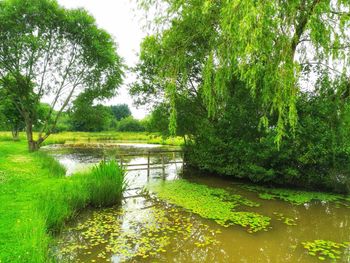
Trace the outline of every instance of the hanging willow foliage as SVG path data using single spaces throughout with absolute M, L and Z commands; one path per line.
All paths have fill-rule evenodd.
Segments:
M 277 146 L 281 141 L 288 127 L 295 128 L 297 121 L 296 98 L 306 81 L 310 87 L 320 75 L 327 75 L 334 78 L 342 75 L 349 76 L 350 27 L 350 0 L 278 0 L 274 1 L 254 0 L 141 0 L 142 4 L 149 7 L 157 3 L 167 10 L 159 15 L 163 18 L 162 28 L 167 20 L 166 29 L 159 34 L 162 52 L 162 64 L 159 68 L 162 75 L 171 75 L 171 79 L 176 79 L 176 94 L 180 86 L 188 85 L 182 76 L 195 76 L 199 82 L 197 87 L 202 93 L 203 100 L 206 105 L 209 116 L 215 116 L 223 107 L 231 79 L 239 79 L 250 89 L 252 96 L 259 97 L 265 111 L 260 123 L 266 128 L 275 129 Z M 271 122 L 272 116 L 277 116 L 277 123 Z M 202 43 L 198 42 L 202 35 Z M 174 92 L 174 88 L 166 90 Z M 175 118 L 176 114 L 172 114 L 171 118 Z
M 208 109 L 208 113 L 209 117 L 214 117 L 216 112 L 217 106 L 215 92 L 214 88 L 215 86 L 214 82 L 215 78 L 214 75 L 214 71 L 213 54 L 211 53 L 205 65 L 203 72 L 204 77 L 203 84 L 203 97 Z
M 297 122 L 297 114 L 295 106 L 296 97 L 300 88 L 301 66 L 316 61 L 319 65 L 323 63 L 328 64 L 331 56 L 330 47 L 337 41 L 348 43 L 348 37 L 342 31 L 349 24 L 349 20 L 345 23 L 344 17 L 350 14 L 334 14 L 343 10 L 349 11 L 349 2 L 341 1 L 303 0 L 281 1 L 258 1 L 232 0 L 223 2 L 220 23 L 223 37 L 226 41 L 218 48 L 218 56 L 222 58 L 228 58 L 229 73 L 237 76 L 248 85 L 253 95 L 259 94 L 262 98 L 264 106 L 270 110 L 270 116 L 276 111 L 278 115 L 276 143 L 279 143 L 285 133 L 285 127 L 288 123 L 293 129 Z M 343 52 L 339 50 L 339 53 L 335 54 L 334 59 L 345 59 Z M 268 127 L 268 121 L 264 115 L 264 125 Z M 314 58 L 310 57 L 314 51 Z M 335 28 L 334 23 L 338 24 Z M 307 51 L 304 46 L 308 47 Z
M 170 111 L 169 131 L 171 135 L 176 135 L 177 121 L 176 123 L 177 115 L 175 102 L 176 100 L 176 86 L 173 80 L 167 84 L 167 93 L 169 97 L 170 105 L 171 106 Z

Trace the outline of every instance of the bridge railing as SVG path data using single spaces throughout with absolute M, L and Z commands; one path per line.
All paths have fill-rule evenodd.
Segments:
M 146 170 L 147 170 L 147 176 L 149 176 L 151 168 L 152 169 L 160 169 L 165 170 L 165 166 L 169 164 L 182 164 L 182 168 L 183 170 L 185 164 L 184 151 L 182 150 L 154 150 L 150 151 L 142 152 L 126 154 L 121 154 L 116 156 L 120 161 L 120 165 L 126 169 L 127 171 Z M 137 157 L 143 156 L 147 156 L 147 163 L 142 163 L 132 164 L 125 162 L 126 157 Z M 165 157 L 170 154 L 173 154 L 175 160 L 175 154 L 180 154 L 182 159 L 181 161 L 169 161 L 165 162 Z M 161 157 L 161 163 L 152 163 L 151 160 L 151 156 Z M 145 166 L 142 168 L 127 168 L 130 167 L 138 167 L 140 166 Z

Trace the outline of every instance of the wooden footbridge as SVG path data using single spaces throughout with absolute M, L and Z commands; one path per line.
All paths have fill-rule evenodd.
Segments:
M 182 170 L 185 164 L 184 151 L 182 150 L 148 150 L 148 151 L 126 154 L 120 154 L 116 156 L 119 161 L 121 166 L 125 168 L 128 171 L 147 170 L 147 177 L 150 173 L 150 170 L 155 169 L 162 169 L 164 173 L 166 165 L 173 164 L 182 164 Z M 127 163 L 127 159 L 131 157 L 147 157 L 147 163 Z M 162 161 L 160 162 L 151 162 L 151 157 Z M 181 156 L 181 161 L 176 161 L 177 154 Z M 172 160 L 168 160 L 168 156 L 172 156 Z

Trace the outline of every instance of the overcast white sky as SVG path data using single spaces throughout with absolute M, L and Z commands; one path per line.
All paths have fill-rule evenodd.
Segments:
M 90 14 L 94 16 L 99 27 L 103 28 L 113 36 L 118 46 L 118 53 L 124 59 L 124 63 L 129 66 L 134 66 L 138 59 L 139 46 L 142 39 L 147 34 L 142 29 L 141 15 L 139 11 L 137 14 L 135 0 L 58 0 L 58 3 L 67 8 L 75 8 L 82 7 L 90 12 Z M 127 91 L 127 84 L 133 81 L 133 77 L 129 74 L 125 74 L 124 84 L 119 90 L 119 95 L 110 100 L 106 101 L 106 105 L 125 103 L 129 105 L 134 117 L 140 119 L 144 117 L 147 113 L 145 109 L 137 109 L 132 104 L 132 100 Z

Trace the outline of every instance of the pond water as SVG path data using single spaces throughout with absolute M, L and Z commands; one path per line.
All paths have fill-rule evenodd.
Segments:
M 332 257 L 336 257 L 338 262 L 350 262 L 350 244 L 345 242 L 350 242 L 350 211 L 349 204 L 342 202 L 319 201 L 315 200 L 296 204 L 275 198 L 271 200 L 263 199 L 258 190 L 234 181 L 202 174 L 196 171 L 182 170 L 182 164 L 167 164 L 165 170 L 151 170 L 148 177 L 146 170 L 127 172 L 128 186 L 121 206 L 105 209 L 93 209 L 82 212 L 59 236 L 54 252 L 60 262 L 320 262 L 324 260 L 330 262 Z M 168 202 L 159 198 L 156 192 L 145 190 L 156 183 L 160 188 L 176 180 L 208 186 L 204 189 L 224 189 L 228 195 L 238 195 L 260 206 L 244 207 L 239 211 L 257 213 L 270 218 L 269 226 L 263 231 L 251 233 L 244 227 L 237 225 L 224 226 L 204 215 L 204 217 L 176 205 L 173 198 Z M 57 158 L 66 168 L 68 175 L 97 163 L 103 159 L 115 158 L 120 154 L 158 150 L 175 150 L 175 147 L 142 144 L 110 143 L 102 144 L 91 144 L 78 147 L 68 146 L 51 146 L 44 149 Z M 315 256 L 309 255 L 302 242 L 312 242 L 316 240 L 329 240 L 336 243 L 320 243 L 314 250 Z M 147 163 L 147 156 L 126 157 L 123 161 L 132 164 Z M 165 162 L 182 160 L 180 154 L 168 154 Z M 160 157 L 151 157 L 151 163 L 161 163 Z M 326 253 L 320 254 L 319 247 Z

